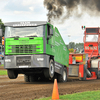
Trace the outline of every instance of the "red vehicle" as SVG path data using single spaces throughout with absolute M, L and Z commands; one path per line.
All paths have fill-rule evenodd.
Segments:
M 85 28 L 84 37 L 84 52 L 88 54 L 88 57 L 92 56 L 90 57 L 96 57 L 100 55 L 100 28 L 99 27 L 97 28 L 92 27 L 94 28 Z
M 92 27 L 94 28 L 87 27 L 86 29 L 85 27 L 84 38 L 84 52 L 88 54 L 88 58 L 89 58 L 87 62 L 87 66 L 88 72 L 89 70 L 91 74 L 91 78 L 97 78 L 95 77 L 99 78 L 100 76 L 100 28 L 98 27 Z
M 100 78 L 100 28 L 98 27 L 89 27 L 85 28 L 84 26 L 85 31 L 84 32 L 84 39 L 83 37 L 84 45 L 84 53 L 78 54 L 74 54 L 76 53 L 69 54 L 69 76 L 75 76 L 79 77 L 79 79 L 83 80 L 87 80 Z M 73 57 L 75 57 L 74 61 L 73 62 Z M 74 62 L 76 59 L 76 63 Z M 74 71 L 74 75 L 73 73 Z

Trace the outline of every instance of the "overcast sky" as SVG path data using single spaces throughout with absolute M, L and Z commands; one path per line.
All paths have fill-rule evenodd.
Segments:
M 47 12 L 48 12 L 44 6 L 43 4 L 43 0 L 0 0 L 0 19 L 2 19 L 3 23 L 7 22 L 22 21 L 47 21 Z M 83 17 L 78 18 L 74 16 L 73 16 L 68 19 L 66 19 L 66 21 L 62 24 L 54 24 L 55 27 L 57 27 L 65 42 L 67 45 L 70 42 L 74 42 L 78 43 L 81 42 L 82 44 L 83 40 L 83 29 L 82 31 L 81 26 L 83 26 L 83 25 L 87 27 L 100 27 L 100 20 L 99 16 L 97 17 L 90 16 L 86 13 L 85 13 L 81 16 Z

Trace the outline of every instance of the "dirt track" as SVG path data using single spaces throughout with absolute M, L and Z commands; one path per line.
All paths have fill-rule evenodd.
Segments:
M 44 97 L 48 97 L 52 95 L 52 93 L 53 83 L 51 82 L 40 82 L 28 83 L 24 82 L 24 79 L 22 75 L 17 78 L 18 79 L 12 80 L 10 79 L 6 76 L 0 76 L 0 100 L 28 100 L 38 98 Z M 85 91 L 96 90 L 100 90 L 100 80 L 83 81 L 74 80 L 68 80 L 68 82 L 64 83 L 58 83 L 59 93 L 60 95 L 65 94 L 69 94 L 79 92 Z
M 1 66 L 0 65 L 0 70 L 5 70 L 7 70 L 3 68 L 5 67 Z

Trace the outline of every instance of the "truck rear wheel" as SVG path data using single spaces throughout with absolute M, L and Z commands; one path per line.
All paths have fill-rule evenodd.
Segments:
M 54 61 L 51 59 L 49 63 L 49 69 L 44 69 L 44 74 L 46 78 L 53 78 L 54 76 L 54 71 L 55 73 L 54 68 Z
M 68 68 L 64 67 L 62 75 L 60 73 L 58 76 L 58 82 L 66 82 L 67 80 L 67 69 Z
M 100 71 L 98 71 L 97 75 L 97 79 L 100 79 Z
M 16 79 L 18 75 L 18 73 L 17 73 L 13 70 L 9 69 L 7 70 L 8 76 L 10 79 Z
M 84 75 L 82 79 L 84 82 L 86 79 L 87 75 L 86 71 L 84 71 Z
M 24 73 L 24 78 L 25 82 L 30 82 L 29 77 L 29 75 L 25 75 Z
M 29 81 L 32 82 L 34 82 L 38 80 L 38 77 L 35 75 L 30 75 L 29 77 Z

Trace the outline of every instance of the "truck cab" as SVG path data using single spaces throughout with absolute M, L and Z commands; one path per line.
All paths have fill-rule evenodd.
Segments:
M 87 27 L 86 29 L 85 27 L 84 38 L 84 52 L 88 54 L 88 57 L 93 56 L 91 57 L 99 56 L 100 54 L 100 30 L 99 32 L 100 28 L 97 27 L 95 28 L 96 27 L 92 28 Z M 92 55 L 91 56 L 91 54 L 92 54 Z

